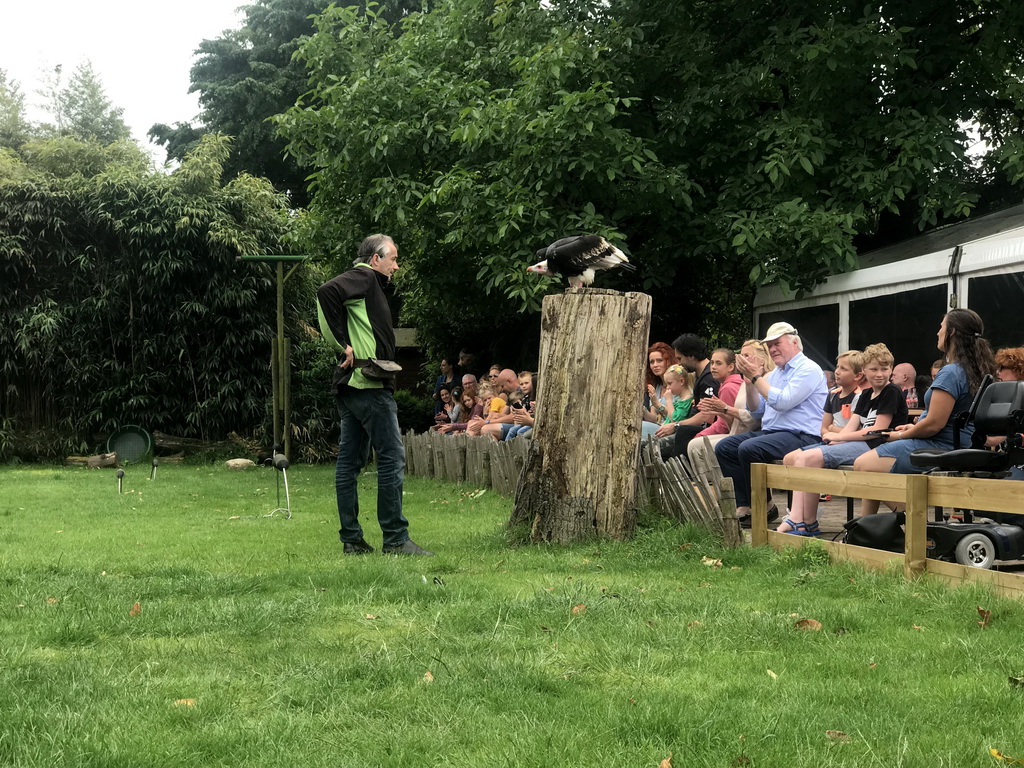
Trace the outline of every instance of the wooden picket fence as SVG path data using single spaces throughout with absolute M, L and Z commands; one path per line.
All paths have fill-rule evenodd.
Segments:
M 768 544 L 775 548 L 804 546 L 813 541 L 827 549 L 833 558 L 856 561 L 868 567 L 885 568 L 900 564 L 907 578 L 914 578 L 926 573 L 954 585 L 971 582 L 983 583 L 1004 594 L 1024 598 L 1024 576 L 1014 573 L 978 569 L 926 557 L 927 514 L 930 507 L 973 509 L 983 511 L 1016 513 L 1020 511 L 1021 483 L 1016 481 L 921 475 L 905 475 L 754 464 L 751 468 L 752 529 L 751 542 L 754 546 Z M 766 488 L 800 491 L 827 492 L 848 497 L 876 499 L 906 504 L 905 551 L 901 553 L 872 549 L 838 542 L 779 533 L 767 528 Z
M 650 441 L 641 448 L 641 487 L 645 504 L 680 521 L 704 526 L 723 539 L 727 546 L 738 546 L 744 541 L 736 518 L 736 506 L 732 480 L 723 476 L 716 461 L 694 466 L 685 456 L 662 460 L 656 441 Z M 709 449 L 707 455 L 714 457 L 714 451 Z
M 529 448 L 529 441 L 524 439 L 500 442 L 484 437 L 474 437 L 426 432 L 418 434 L 407 432 L 403 437 L 406 454 L 406 470 L 409 474 L 471 485 L 476 488 L 488 488 L 503 496 L 512 497 Z
M 718 535 L 731 547 L 742 543 L 742 536 L 735 518 L 735 500 L 731 480 L 723 477 L 717 465 L 694 467 L 685 459 L 675 458 L 664 462 L 655 443 L 650 442 L 641 449 L 638 479 L 638 502 L 676 520 L 705 526 Z M 403 437 L 406 453 L 406 470 L 409 474 L 471 485 L 475 488 L 488 488 L 501 495 L 513 498 L 530 445 L 526 439 L 497 442 L 488 438 L 426 432 L 419 434 L 408 432 Z

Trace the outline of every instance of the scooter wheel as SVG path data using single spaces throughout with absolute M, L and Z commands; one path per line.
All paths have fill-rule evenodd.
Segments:
M 995 543 L 985 534 L 978 532 L 971 532 L 958 541 L 955 550 L 956 561 L 962 565 L 982 569 L 991 569 L 996 559 L 996 550 Z

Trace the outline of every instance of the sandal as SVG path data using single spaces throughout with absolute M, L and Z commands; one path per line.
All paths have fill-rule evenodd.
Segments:
M 803 535 L 811 537 L 818 537 L 822 535 L 819 528 L 819 524 L 817 520 L 816 520 L 811 523 L 805 523 L 804 526 L 805 533 Z
M 786 516 L 775 532 L 780 533 L 804 536 L 808 535 L 807 530 L 807 526 L 802 522 L 797 522 Z M 789 525 L 789 530 L 781 531 L 781 525 Z

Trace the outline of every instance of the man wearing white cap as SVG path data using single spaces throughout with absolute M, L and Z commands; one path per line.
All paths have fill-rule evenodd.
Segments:
M 737 514 L 744 528 L 750 525 L 750 465 L 780 459 L 789 452 L 820 441 L 821 416 L 827 393 L 825 378 L 821 368 L 802 353 L 802 345 L 796 328 L 785 322 L 777 322 L 770 327 L 763 341 L 776 368 L 766 375 L 764 362 L 756 357 L 736 356 L 737 371 L 745 377 L 747 409 L 762 421 L 760 430 L 729 436 L 716 444 L 715 452 L 724 475 L 733 479 L 736 494 Z M 769 520 L 777 518 L 777 510 L 769 510 Z

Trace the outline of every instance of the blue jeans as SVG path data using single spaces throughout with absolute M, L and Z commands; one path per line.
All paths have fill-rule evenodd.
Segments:
M 506 441 L 511 440 L 529 431 L 532 431 L 532 425 L 518 425 L 509 423 L 502 424 L 501 440 Z
M 359 510 L 357 481 L 359 473 L 367 461 L 371 445 L 377 454 L 377 478 L 378 482 L 377 513 L 385 547 L 400 546 L 409 539 L 408 522 L 402 512 L 402 501 L 405 455 L 397 418 L 397 407 L 391 392 L 381 389 L 361 390 L 343 387 L 337 399 L 340 416 L 339 448 L 336 467 L 336 493 L 341 526 L 340 537 L 342 542 L 355 543 L 363 540 L 363 532 L 358 520 Z
M 734 485 L 737 507 L 749 507 L 751 494 L 750 485 L 750 464 L 755 463 L 767 463 L 780 459 L 790 452 L 819 442 L 820 436 L 786 431 L 755 431 L 725 437 L 715 445 L 715 452 L 724 476 L 732 478 Z

